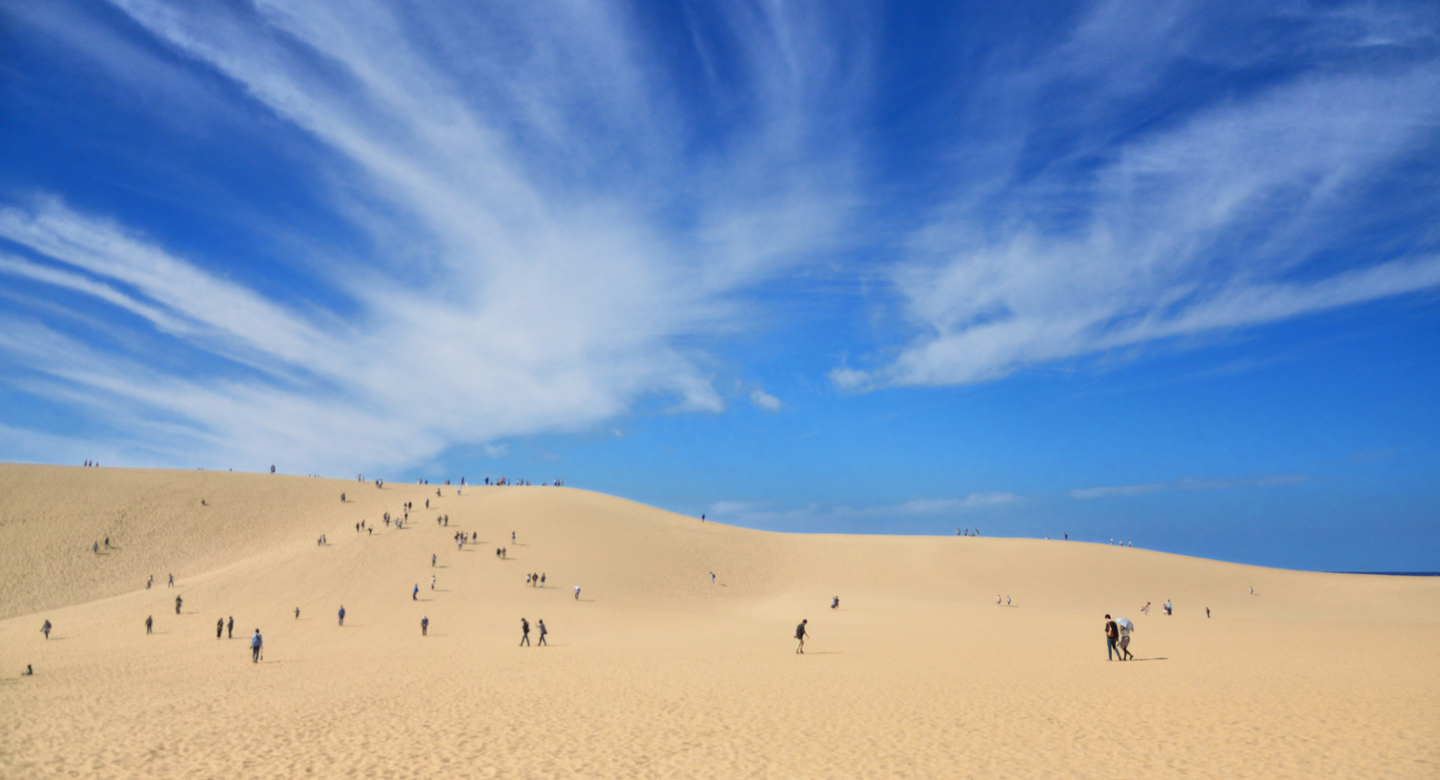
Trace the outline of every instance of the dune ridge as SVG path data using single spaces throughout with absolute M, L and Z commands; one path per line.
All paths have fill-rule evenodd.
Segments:
M 12 777 L 228 774 L 405 777 L 452 773 L 489 777 L 1167 777 L 1435 777 L 1440 750 L 1440 579 L 1282 571 L 1095 544 L 1023 539 L 772 534 L 710 523 L 574 488 L 427 486 L 223 472 L 68 468 L 0 464 L 0 775 Z M 1100 616 L 1107 612 L 1135 620 L 1137 663 L 1106 662 Z M 354 524 L 401 514 L 404 501 L 415 503 L 408 528 L 356 533 Z M 549 648 L 518 648 L 520 617 L 549 626 Z M 252 665 L 245 639 L 258 626 L 266 637 L 266 661 Z M 790 636 L 802 617 L 814 635 L 800 657 Z M 215 619 L 233 616 L 235 639 L 215 639 Z M 117 549 L 98 556 L 88 546 L 108 535 Z M 461 551 L 450 538 L 457 530 L 479 536 Z M 546 573 L 545 589 L 524 584 L 531 571 Z M 1177 603 L 1175 617 L 1157 616 L 1166 597 Z M 56 626 L 49 641 L 37 632 L 45 618 Z M 29 662 L 37 676 L 14 677 Z M 1150 600 L 1156 617 L 1137 613 Z

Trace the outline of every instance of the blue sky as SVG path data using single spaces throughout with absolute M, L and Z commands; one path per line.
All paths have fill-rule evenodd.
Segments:
M 405 479 L 495 475 L 554 479 L 751 527 L 809 531 L 1063 535 L 1278 566 L 1339 570 L 1440 570 L 1440 32 L 1440 6 L 1423 3 L 550 3 L 3 2 L 0 55 L 0 459 L 236 469 Z

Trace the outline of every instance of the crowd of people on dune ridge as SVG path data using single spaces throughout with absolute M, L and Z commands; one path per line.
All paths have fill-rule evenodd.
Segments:
M 1107 660 L 1134 660 L 1129 648 L 1136 625 L 1127 618 L 1113 618 L 1108 612 L 1104 617 L 1104 631 L 1107 642 Z M 387 511 L 382 514 L 382 522 L 385 528 L 404 529 L 415 502 L 405 500 L 394 517 Z M 251 636 L 250 645 L 253 664 L 263 661 L 264 639 L 258 626 Z M 233 638 L 235 619 L 230 616 L 216 619 L 216 639 Z M 805 639 L 810 637 L 807 619 L 803 619 L 795 628 L 796 654 L 804 654 Z M 462 552 L 466 543 L 478 543 L 478 531 L 456 531 L 451 538 Z M 547 572 L 529 572 L 525 578 L 526 586 L 545 589 L 548 579 Z M 487 486 L 530 485 L 529 481 L 486 477 L 483 484 Z M 543 619 L 537 619 L 538 640 L 534 646 L 550 646 L 547 640 L 548 630 Z M 355 532 L 374 536 L 375 526 L 363 518 L 354 524 Z M 521 646 L 530 646 L 530 622 L 521 617 Z M 420 621 L 421 637 L 427 637 L 431 622 L 427 615 L 422 615 Z M 46 618 L 40 630 L 48 641 L 55 626 Z M 436 515 L 437 528 L 449 528 L 449 513 Z M 997 595 L 996 606 L 1013 607 L 1011 596 Z M 148 614 L 144 620 L 146 634 L 154 634 L 154 616 Z M 344 628 L 346 609 L 342 604 L 337 611 L 337 627 Z M 959 536 L 980 537 L 979 529 L 956 529 Z M 177 595 L 174 602 L 176 615 L 183 615 L 184 597 Z M 496 559 L 508 561 L 508 547 L 495 548 Z M 1163 616 L 1173 616 L 1173 602 L 1167 599 L 1163 607 Z M 317 539 L 317 547 L 329 547 L 328 534 L 321 534 Z M 410 591 L 411 601 L 419 601 L 420 588 L 417 582 Z M 107 535 L 102 541 L 106 552 L 116 549 Z M 839 595 L 830 600 L 830 610 L 839 611 Z M 462 476 L 454 494 L 460 496 L 467 480 Z M 572 592 L 574 600 L 580 601 L 581 585 L 575 585 Z M 174 573 L 168 573 L 167 587 L 176 587 Z M 143 587 L 148 590 L 153 587 L 155 578 L 152 573 Z M 437 576 L 432 574 L 429 583 L 431 592 L 436 590 Z M 438 554 L 431 553 L 430 568 L 436 568 L 438 561 Z M 91 544 L 92 553 L 100 554 L 101 541 Z M 1151 604 L 1147 602 L 1139 610 L 1149 617 Z M 557 487 L 565 485 L 563 480 L 555 479 L 548 485 Z M 33 666 L 28 664 L 23 676 L 33 676 Z M 300 620 L 301 610 L 298 606 L 294 608 L 294 620 Z M 716 572 L 708 572 L 711 585 L 716 584 Z M 379 488 L 384 488 L 385 480 L 377 479 L 372 482 Z M 86 460 L 84 467 L 98 467 L 97 462 Z M 418 479 L 416 485 L 429 486 L 429 480 Z M 516 531 L 510 534 L 512 545 L 517 543 Z M 426 497 L 424 505 L 427 510 L 431 508 L 431 499 Z M 437 487 L 435 498 L 443 498 L 442 489 Z M 1211 617 L 1211 608 L 1205 607 L 1206 619 Z M 1133 547 L 1133 543 L 1120 542 L 1118 546 Z M 340 501 L 347 502 L 347 494 L 341 492 Z M 357 481 L 366 482 L 364 475 L 357 475 Z M 445 479 L 442 484 L 449 487 L 452 481 Z M 269 473 L 276 473 L 276 467 L 272 465 Z M 1249 595 L 1257 595 L 1252 585 Z M 1062 537 L 1068 541 L 1068 532 Z

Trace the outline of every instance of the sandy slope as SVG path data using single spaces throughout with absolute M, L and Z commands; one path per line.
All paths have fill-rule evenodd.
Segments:
M 600 494 L 556 488 L 429 488 L 251 474 L 0 466 L 0 772 L 0 776 L 730 777 L 1440 777 L 1440 580 L 1285 572 L 1097 545 L 1035 540 L 780 535 L 707 524 Z M 1105 611 L 1135 619 L 1138 663 L 1107 663 L 1100 619 Z M 398 511 L 405 499 L 417 504 L 410 528 L 357 535 L 353 524 Z M 550 648 L 516 648 L 521 616 L 550 626 Z M 264 663 L 252 665 L 244 638 L 258 625 L 267 639 Z M 804 656 L 794 655 L 790 634 L 803 616 L 814 631 Z M 1176 617 L 1143 617 L 1137 607 L 1169 598 L 1177 603 Z M 479 532 L 481 543 L 459 552 L 449 538 L 456 530 Z M 215 640 L 215 619 L 234 615 L 236 638 Z M 88 545 L 108 534 L 119 549 L 97 557 Z M 529 571 L 546 572 L 548 588 L 526 587 Z M 37 631 L 47 617 L 56 627 L 48 642 Z M 431 637 L 420 637 L 420 616 L 431 617 Z M 1010 595 L 1015 607 L 995 607 L 995 594 Z M 157 633 L 145 635 L 144 616 L 154 615 Z M 37 676 L 14 676 L 29 662 Z

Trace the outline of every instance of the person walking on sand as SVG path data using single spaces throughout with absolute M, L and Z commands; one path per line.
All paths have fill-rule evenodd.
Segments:
M 1207 618 L 1208 620 L 1211 616 L 1210 609 L 1208 606 L 1205 609 Z
M 146 631 L 147 635 L 152 634 L 153 622 L 153 616 L 147 616 L 145 623 Z
M 168 582 L 167 587 L 174 587 L 174 578 L 173 573 L 168 573 Z
M 521 619 L 522 627 L 522 639 L 519 646 L 530 646 L 529 636 L 530 628 L 528 621 L 524 618 Z
M 227 622 L 227 639 L 233 639 L 233 633 L 234 621 L 233 616 L 230 616 Z
M 222 618 L 217 620 L 217 641 L 223 638 L 224 619 Z
M 574 598 L 578 601 L 581 590 L 581 588 L 578 584 L 574 588 Z
M 47 641 L 52 629 L 52 624 L 47 618 L 42 625 L 41 631 L 44 635 Z
M 1148 602 L 1142 607 L 1140 611 L 1145 615 L 1149 616 L 1150 612 L 1151 602 L 1146 601 Z
M 430 589 L 433 590 L 435 589 L 436 581 L 436 576 L 433 574 L 430 583 Z
M 422 616 L 421 626 L 422 630 L 422 636 L 428 636 L 428 629 L 429 621 L 428 616 Z
M 436 554 L 432 553 L 432 568 L 436 567 L 437 558 Z
M 540 587 L 544 588 L 546 581 L 547 577 L 546 573 L 540 573 Z
M 1173 616 L 1173 606 L 1171 600 L 1167 598 L 1167 600 L 1164 606 L 1164 612 L 1166 616 Z
M 175 611 L 177 615 L 181 614 L 181 610 L 183 602 L 183 598 L 177 595 L 175 602 Z
M 716 578 L 716 576 L 714 572 L 709 573 L 712 586 L 715 582 Z
M 338 611 L 338 626 L 343 627 L 346 611 L 342 604 Z M 298 607 L 297 609 L 297 615 L 298 613 Z
M 300 608 L 297 606 L 294 611 L 294 616 L 295 620 L 298 620 L 300 616 Z
M 839 600 L 838 596 L 832 597 L 832 602 L 830 606 L 832 610 L 838 609 Z
M 261 656 L 263 645 L 263 639 L 259 629 L 257 627 L 251 639 L 250 645 L 252 652 L 252 663 L 257 663 Z
M 543 619 L 537 620 L 539 638 L 536 646 L 548 646 L 546 639 L 546 637 L 548 630 L 545 625 Z
M 150 574 L 147 580 L 146 587 L 147 590 L 152 588 L 153 584 L 154 578 L 153 574 Z
M 1126 661 L 1133 659 L 1133 656 L 1128 649 L 1131 637 L 1131 630 L 1128 622 L 1124 624 L 1119 624 L 1120 638 L 1118 646 L 1123 656 L 1121 660 Z
M 1113 620 L 1109 614 L 1105 614 L 1105 627 L 1104 628 L 1107 642 L 1107 660 L 1114 660 L 1114 656 L 1120 655 L 1117 645 L 1119 637 L 1119 628 L 1117 623 Z
M 418 601 L 418 583 L 416 583 L 412 591 L 412 601 Z
M 795 632 L 795 637 L 798 642 L 796 650 L 797 654 L 804 654 L 804 642 L 808 634 L 807 629 L 808 619 L 802 619 L 801 623 L 797 625 Z

